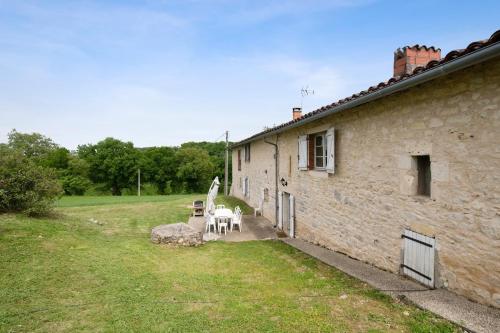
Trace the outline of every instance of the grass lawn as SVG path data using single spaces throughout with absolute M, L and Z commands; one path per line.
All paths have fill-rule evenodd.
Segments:
M 415 307 L 395 302 L 364 284 L 278 241 L 257 241 L 241 243 L 212 242 L 196 248 L 177 248 L 155 245 L 149 241 L 150 227 L 160 224 L 186 221 L 190 210 L 186 207 L 203 195 L 174 195 L 145 197 L 66 197 L 59 201 L 55 217 L 38 219 L 12 214 L 0 215 L 0 332 L 67 332 L 72 331 L 115 332 L 249 332 L 452 332 L 458 329 L 449 323 Z M 220 200 L 228 205 L 239 204 L 232 200 Z

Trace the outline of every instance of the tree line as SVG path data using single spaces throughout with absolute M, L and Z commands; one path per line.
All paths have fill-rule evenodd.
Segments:
M 198 193 L 207 191 L 213 178 L 218 175 L 223 180 L 226 142 L 188 142 L 178 146 L 167 146 L 140 148 L 136 147 L 130 142 L 125 142 L 109 137 L 95 144 L 87 144 L 79 145 L 76 150 L 72 151 L 55 143 L 52 139 L 38 133 L 23 133 L 13 130 L 8 135 L 8 142 L 0 145 L 2 155 L 11 154 L 16 154 L 19 158 L 29 160 L 31 165 L 48 170 L 57 180 L 65 195 L 104 194 L 120 195 L 125 194 L 135 194 L 137 190 L 137 177 L 139 168 L 142 182 L 141 193 L 151 194 Z

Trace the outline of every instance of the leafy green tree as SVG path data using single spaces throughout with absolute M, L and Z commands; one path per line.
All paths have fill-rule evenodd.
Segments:
M 178 167 L 176 173 L 178 180 L 182 185 L 183 190 L 189 192 L 206 192 L 210 185 L 215 168 L 207 152 L 201 148 L 183 147 L 176 152 L 176 158 Z
M 65 194 L 70 195 L 81 195 L 85 194 L 86 190 L 90 187 L 91 183 L 89 179 L 85 177 L 70 174 L 60 177 L 60 181 Z
M 210 160 L 214 166 L 214 172 L 211 177 L 212 179 L 218 176 L 221 181 L 224 179 L 225 161 L 225 157 L 226 143 L 221 141 L 219 142 L 207 142 L 187 142 L 182 144 L 180 148 L 199 148 L 204 150 L 208 153 Z M 229 168 L 228 175 L 231 175 L 232 164 L 229 160 L 228 166 Z M 229 178 L 229 184 L 231 181 Z
M 70 155 L 68 162 L 67 170 L 69 174 L 86 178 L 90 177 L 89 176 L 89 172 L 90 168 L 89 164 L 85 159 L 81 158 L 77 155 Z
M 49 151 L 43 158 L 40 162 L 42 165 L 56 169 L 67 169 L 70 158 L 70 153 L 68 149 L 62 147 L 58 147 Z
M 24 212 L 30 215 L 40 215 L 48 213 L 51 209 L 56 199 L 62 194 L 62 190 L 57 178 L 54 170 L 40 166 L 21 152 L 12 148 L 2 147 L 0 150 L 0 212 Z
M 60 171 L 60 178 L 61 184 L 64 190 L 65 194 L 70 195 L 81 195 L 85 194 L 86 190 L 91 186 L 91 182 L 88 177 L 89 175 L 89 164 L 85 160 L 80 158 L 76 155 L 69 155 L 69 158 L 67 162 L 67 168 Z
M 142 149 L 141 162 L 140 160 L 141 175 L 143 175 L 143 180 L 154 184 L 157 188 L 159 194 L 169 194 L 172 190 L 172 185 L 176 179 L 176 173 L 177 167 L 175 155 L 176 149 L 171 147 L 151 147 Z
M 8 147 L 9 147 L 21 153 L 26 157 L 29 158 L 38 163 L 47 158 L 49 154 L 53 151 L 59 147 L 54 142 L 50 138 L 46 137 L 41 134 L 37 133 L 33 133 L 29 134 L 17 132 L 14 128 L 8 135 Z
M 112 138 L 107 138 L 94 145 L 83 145 L 78 147 L 78 153 L 79 157 L 87 161 L 89 165 L 90 178 L 93 182 L 102 183 L 109 187 L 113 195 L 121 195 L 122 189 L 134 186 L 137 173 L 139 158 L 139 152 L 136 150 L 131 142 L 125 142 Z

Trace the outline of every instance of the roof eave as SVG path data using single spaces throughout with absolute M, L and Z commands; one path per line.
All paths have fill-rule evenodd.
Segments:
M 353 100 L 328 109 L 326 111 L 311 115 L 285 126 L 278 128 L 274 130 L 266 131 L 243 140 L 232 145 L 231 147 L 236 147 L 257 140 L 284 132 L 294 128 L 299 127 L 314 121 L 345 110 L 353 108 L 360 105 L 365 104 L 386 96 L 396 93 L 449 74 L 456 71 L 484 62 L 494 58 L 500 56 L 500 43 L 494 43 L 440 65 L 412 76 L 360 97 Z

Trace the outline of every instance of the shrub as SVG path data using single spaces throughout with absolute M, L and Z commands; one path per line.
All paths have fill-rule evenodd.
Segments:
M 80 176 L 76 175 L 67 175 L 60 178 L 60 181 L 65 194 L 70 195 L 84 195 L 87 189 L 90 187 L 91 183 L 87 178 Z
M 37 165 L 30 159 L 19 152 L 3 147 L 0 151 L 0 212 L 24 212 L 30 215 L 40 215 L 48 213 L 51 209 L 55 200 L 62 194 L 62 190 L 57 178 L 54 170 L 42 167 Z

